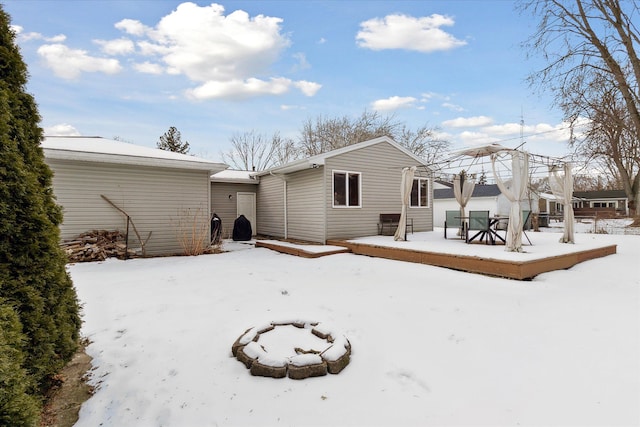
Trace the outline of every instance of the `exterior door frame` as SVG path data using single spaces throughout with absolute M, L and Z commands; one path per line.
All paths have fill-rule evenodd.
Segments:
M 256 200 L 256 193 L 252 192 L 236 192 L 236 218 L 243 214 L 251 223 L 252 231 L 252 235 L 257 235 L 257 223 Z M 241 203 L 245 203 L 240 201 L 247 198 L 251 199 L 252 211 L 248 213 L 241 209 Z

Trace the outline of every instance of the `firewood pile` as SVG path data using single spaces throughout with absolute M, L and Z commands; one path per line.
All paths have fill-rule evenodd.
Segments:
M 65 252 L 70 262 L 81 262 L 102 261 L 110 257 L 116 257 L 119 259 L 125 259 L 126 244 L 125 241 L 125 234 L 117 230 L 95 230 L 80 234 L 75 238 L 61 242 L 61 247 Z M 128 258 L 134 257 L 137 253 L 129 247 L 128 252 Z

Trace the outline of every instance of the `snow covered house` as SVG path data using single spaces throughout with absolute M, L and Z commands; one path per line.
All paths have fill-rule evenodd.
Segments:
M 53 189 L 58 203 L 63 207 L 64 219 L 61 229 L 61 238 L 68 239 L 90 230 L 102 229 L 126 231 L 127 225 L 126 216 L 107 201 L 103 196 L 129 215 L 141 236 L 149 239 L 145 246 L 147 255 L 161 255 L 181 253 L 182 249 L 178 237 L 180 227 L 185 221 L 209 234 L 210 180 L 211 174 L 224 170 L 227 165 L 210 161 L 187 155 L 96 137 L 83 137 L 46 137 L 42 144 L 46 162 L 54 172 Z M 130 248 L 140 247 L 136 237 L 131 229 L 129 235 Z
M 330 239 L 349 238 L 376 235 L 381 214 L 400 213 L 402 206 L 400 186 L 403 167 L 420 166 L 415 174 L 411 203 L 408 209 L 408 218 L 413 219 L 413 231 L 429 231 L 433 230 L 432 205 L 432 179 L 424 161 L 389 138 L 381 137 L 276 167 L 256 174 L 258 178 L 256 231 L 261 235 L 323 243 Z

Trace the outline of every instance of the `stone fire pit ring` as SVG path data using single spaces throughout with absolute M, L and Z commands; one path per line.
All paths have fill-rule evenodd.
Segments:
M 262 326 L 249 328 L 232 344 L 232 354 L 250 370 L 251 375 L 278 378 L 304 379 L 310 377 L 323 376 L 328 373 L 338 374 L 350 363 L 351 347 L 350 342 L 344 334 L 335 331 L 319 322 L 311 322 L 295 320 L 291 321 L 272 322 Z M 296 337 L 290 339 L 291 334 Z

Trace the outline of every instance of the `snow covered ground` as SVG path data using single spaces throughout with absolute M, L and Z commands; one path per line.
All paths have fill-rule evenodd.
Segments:
M 618 254 L 579 264 L 569 270 L 545 273 L 528 282 L 493 278 L 429 266 L 344 254 L 306 260 L 241 243 L 225 242 L 225 254 L 75 264 L 69 268 L 84 308 L 83 334 L 92 341 L 86 351 L 94 358 L 91 382 L 98 387 L 94 396 L 82 406 L 77 426 L 303 426 L 580 425 L 640 425 L 640 266 L 640 236 L 604 234 L 576 234 L 576 244 L 597 243 L 618 244 Z M 299 380 L 254 377 L 231 354 L 231 345 L 247 328 L 287 319 L 318 321 L 343 331 L 352 344 L 352 361 L 340 374 Z M 542 233 L 529 233 L 532 240 Z

